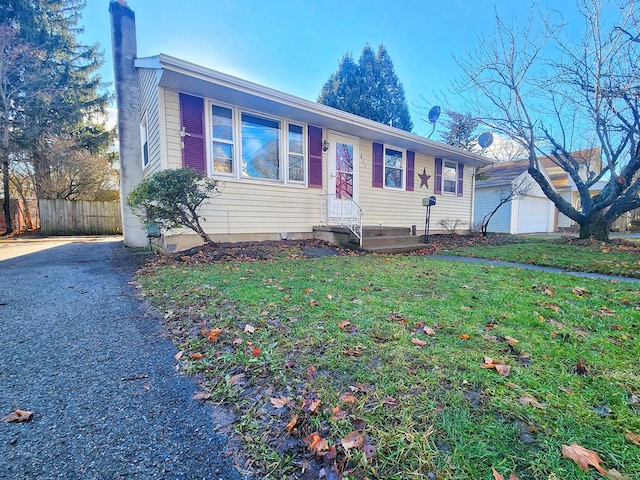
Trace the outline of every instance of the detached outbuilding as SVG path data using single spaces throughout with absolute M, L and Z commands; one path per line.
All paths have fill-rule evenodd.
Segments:
M 380 235 L 379 227 L 397 227 L 396 236 L 408 236 L 412 225 L 423 226 L 425 217 L 424 198 L 435 195 L 438 203 L 431 212 L 432 231 L 438 231 L 440 220 L 453 219 L 468 228 L 472 222 L 474 176 L 477 168 L 491 163 L 489 159 L 429 139 L 167 55 L 137 58 L 134 14 L 124 2 L 112 1 L 110 5 L 118 106 L 123 198 L 145 176 L 161 170 L 188 166 L 218 180 L 223 194 L 203 205 L 204 228 L 214 241 L 234 241 L 309 238 L 344 234 L 355 236 L 363 246 L 367 234 Z M 163 232 L 162 242 L 166 248 L 179 250 L 200 243 L 198 236 L 185 231 Z M 123 203 L 124 242 L 130 246 L 145 240 L 140 224 Z
M 528 160 L 517 160 L 492 164 L 481 169 L 476 179 L 475 198 L 474 225 L 479 225 L 487 215 L 491 212 L 506 198 L 513 197 L 499 208 L 490 220 L 487 231 L 491 232 L 516 234 L 529 233 L 545 233 L 555 231 L 557 211 L 554 204 L 546 197 L 539 186 L 527 172 Z

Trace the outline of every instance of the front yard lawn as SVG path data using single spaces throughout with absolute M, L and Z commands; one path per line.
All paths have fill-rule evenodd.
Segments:
M 241 468 L 254 472 L 256 478 L 445 479 L 495 479 L 492 468 L 507 479 L 513 471 L 520 480 L 558 479 L 575 480 L 602 478 L 593 466 L 583 473 L 572 459 L 563 458 L 562 447 L 577 444 L 599 454 L 602 470 L 611 471 L 611 478 L 640 478 L 640 284 L 607 282 L 507 268 L 453 263 L 415 256 L 347 256 L 307 259 L 297 247 L 283 250 L 276 260 L 243 261 L 235 259 L 213 264 L 171 262 L 150 267 L 139 278 L 144 293 L 165 315 L 168 331 L 177 345 L 180 370 L 197 377 L 202 389 L 200 397 L 235 411 L 234 435 L 242 444 L 231 443 Z
M 624 242 L 615 241 L 608 243 L 589 241 L 582 241 L 572 238 L 561 239 L 536 239 L 526 240 L 516 243 L 497 245 L 478 245 L 459 248 L 446 252 L 457 255 L 524 263 L 561 268 L 566 270 L 590 272 L 630 277 L 640 278 L 640 243 Z

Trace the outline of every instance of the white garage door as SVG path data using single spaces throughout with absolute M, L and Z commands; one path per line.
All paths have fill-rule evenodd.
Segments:
M 547 232 L 549 223 L 549 213 L 550 215 L 549 200 L 545 197 L 543 198 L 539 197 L 527 196 L 520 199 L 518 217 L 518 228 L 517 233 L 534 233 Z

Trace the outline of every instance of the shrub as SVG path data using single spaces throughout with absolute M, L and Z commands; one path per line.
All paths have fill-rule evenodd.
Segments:
M 219 195 L 218 184 L 217 180 L 208 178 L 190 168 L 182 168 L 161 171 L 143 179 L 142 182 L 128 195 L 128 204 L 137 215 L 149 222 L 154 222 L 161 228 L 168 230 L 182 227 L 191 229 L 198 234 L 205 243 L 213 243 L 200 224 L 201 217 L 197 214 L 197 210 L 205 200 Z

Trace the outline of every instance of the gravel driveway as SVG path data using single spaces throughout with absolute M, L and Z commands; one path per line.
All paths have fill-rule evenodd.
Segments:
M 18 408 L 35 412 L 32 421 L 24 423 L 0 423 L 0 478 L 21 479 L 241 479 L 225 454 L 225 439 L 213 431 L 214 418 L 210 408 L 192 400 L 194 385 L 190 379 L 175 373 L 174 345 L 163 338 L 159 323 L 134 296 L 133 288 L 128 282 L 140 258 L 112 239 L 85 239 L 66 244 L 58 240 L 36 246 L 31 253 L 19 256 L 7 255 L 9 243 L 0 244 L 0 342 L 0 417 Z

